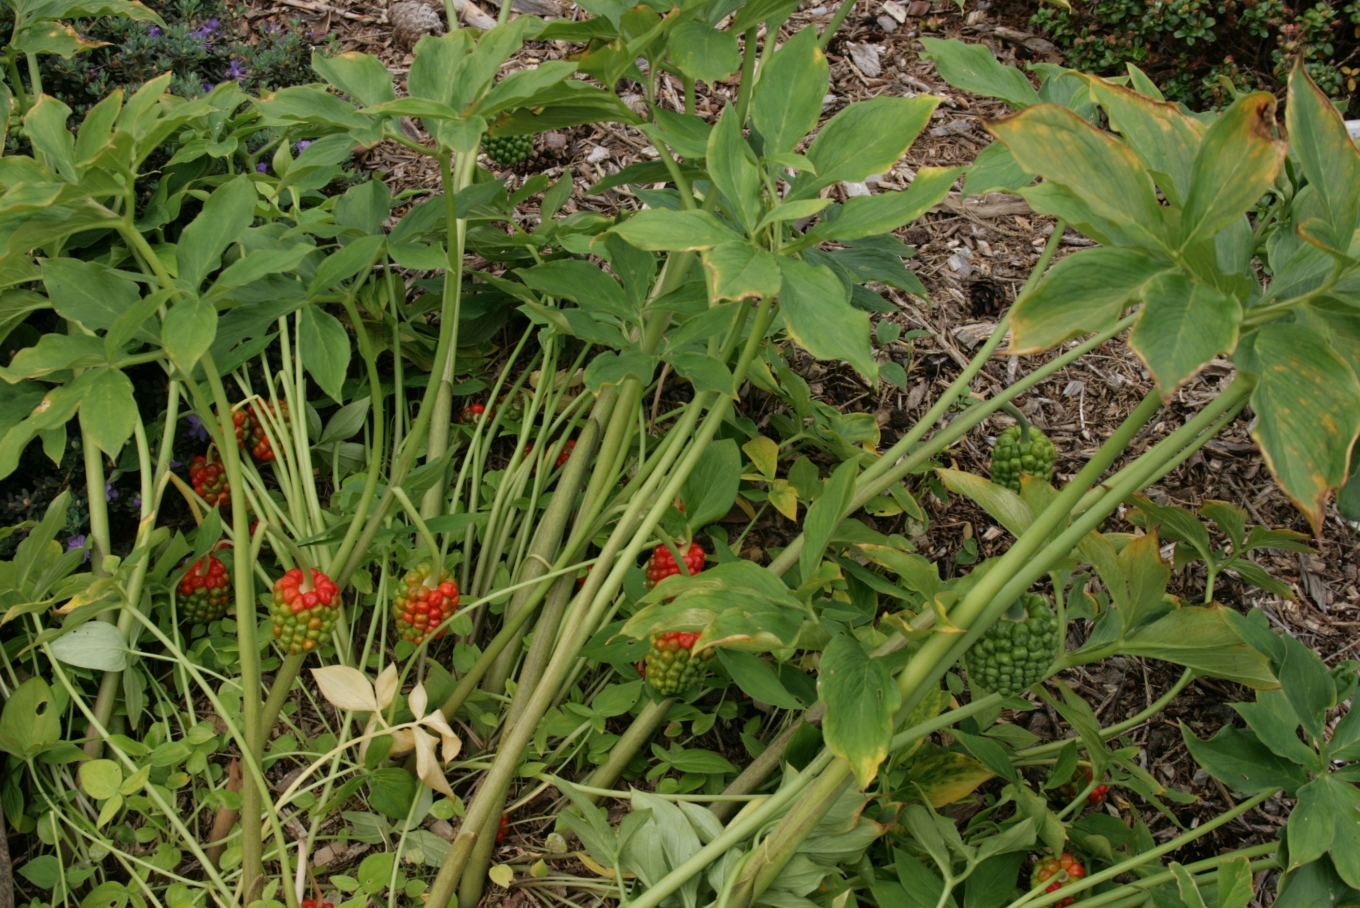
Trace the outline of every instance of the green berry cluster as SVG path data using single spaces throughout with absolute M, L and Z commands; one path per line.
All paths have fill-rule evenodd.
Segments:
M 1056 459 L 1056 448 L 1052 441 L 1037 429 L 1029 428 L 1029 442 L 1022 441 L 1022 428 L 1017 425 L 1005 429 L 998 437 L 992 453 L 991 472 L 991 481 L 1019 494 L 1021 488 L 1020 477 L 1022 473 L 1034 476 L 1046 481 L 1051 480 Z
M 310 652 L 329 636 L 334 627 L 340 611 L 340 602 L 337 585 L 324 574 L 313 568 L 310 583 L 305 582 L 301 569 L 293 568 L 274 584 L 271 608 L 271 621 L 276 642 L 289 656 Z
M 645 658 L 645 676 L 649 684 L 662 696 L 674 696 L 696 685 L 706 674 L 714 652 L 711 647 L 696 655 L 691 652 L 699 633 L 670 632 L 651 636 L 651 646 Z
M 1045 596 L 1026 592 L 1006 615 L 995 622 L 963 657 L 970 682 L 975 688 L 1008 696 L 1019 694 L 1041 681 L 1052 665 L 1059 650 L 1059 632 L 1055 613 Z
M 532 136 L 526 135 L 518 136 L 486 136 L 483 141 L 483 149 L 487 155 L 493 162 L 503 165 L 513 165 L 527 160 L 532 154 L 534 150 L 534 141 Z
M 190 623 L 206 624 L 221 618 L 226 614 L 232 598 L 231 577 L 221 561 L 211 555 L 207 555 L 194 563 L 185 573 L 178 585 L 180 614 Z

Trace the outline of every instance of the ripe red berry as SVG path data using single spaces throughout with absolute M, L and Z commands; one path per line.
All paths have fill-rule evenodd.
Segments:
M 645 568 L 647 589 L 651 589 L 664 579 L 681 573 L 669 548 L 663 544 L 655 548 Z M 697 542 L 692 542 L 683 553 L 684 561 L 689 574 L 692 576 L 704 570 L 705 552 Z
M 568 440 L 563 449 L 559 454 L 556 463 L 556 467 L 560 469 L 567 463 L 576 444 L 575 440 Z
M 461 421 L 465 423 L 475 423 L 487 410 L 486 406 L 481 403 L 475 403 L 463 409 L 461 417 Z
M 1094 805 L 1102 803 L 1105 799 L 1109 790 L 1107 785 L 1102 784 L 1095 787 L 1088 797 L 1088 803 Z
M 300 904 L 300 908 L 318 908 L 318 902 L 314 899 L 303 899 Z
M 495 839 L 498 844 L 504 842 L 508 834 L 508 830 L 509 822 L 507 814 L 503 814 L 500 819 Z
M 221 461 L 210 461 L 200 454 L 194 457 L 190 464 L 190 477 L 194 490 L 211 506 L 227 507 L 230 503 L 230 486 L 225 474 L 225 469 Z

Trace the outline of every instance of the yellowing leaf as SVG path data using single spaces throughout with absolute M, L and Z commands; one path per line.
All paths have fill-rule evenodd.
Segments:
M 779 449 L 776 442 L 764 436 L 758 436 L 743 444 L 742 449 L 767 481 L 774 478 L 776 472 Z
M 416 758 L 417 777 L 429 787 L 452 798 L 454 794 L 443 771 L 440 767 L 435 754 L 436 738 L 421 729 L 414 729 L 412 735 Z
M 336 665 L 313 669 L 312 673 L 323 696 L 333 705 L 340 709 L 352 711 L 367 712 L 377 711 L 378 707 L 373 686 L 362 672 L 347 666 Z
M 393 701 L 398 689 L 398 672 L 395 663 L 390 663 L 378 677 L 375 686 L 376 701 L 380 709 L 386 709 Z
M 493 866 L 489 869 L 488 876 L 491 881 L 502 888 L 508 888 L 514 882 L 514 874 L 513 870 L 510 866 L 503 864 Z
M 965 798 L 995 775 L 972 757 L 962 753 L 947 752 L 924 755 L 911 764 L 904 781 L 904 794 L 912 794 L 918 789 L 932 807 L 939 808 Z
M 797 507 L 798 497 L 796 489 L 786 480 L 776 479 L 769 482 L 768 500 L 779 512 L 791 521 L 797 521 Z

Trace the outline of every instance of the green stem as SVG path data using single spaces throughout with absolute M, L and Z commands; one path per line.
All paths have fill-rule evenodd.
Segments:
M 818 44 L 821 49 L 825 50 L 831 38 L 840 27 L 854 6 L 856 0 L 843 0 L 832 20 L 823 31 L 819 37 Z
M 745 125 L 754 89 L 755 67 L 758 54 L 758 27 L 751 27 L 745 33 L 743 39 L 743 58 L 737 103 L 737 117 L 739 125 Z
M 301 653 L 286 656 L 276 674 L 267 698 L 262 708 L 261 719 L 261 736 L 266 741 L 276 721 L 307 658 L 308 653 Z
M 1021 444 L 1029 444 L 1031 440 L 1031 426 L 1029 421 L 1017 407 L 1010 403 L 1002 404 L 1001 409 L 1015 419 L 1020 428 L 1020 440 Z
M 233 565 L 242 699 L 241 708 L 242 733 L 249 752 L 245 765 L 247 775 L 258 772 L 263 756 L 261 677 L 254 583 L 249 547 L 243 541 L 250 538 L 245 489 L 239 450 L 234 443 L 219 446 L 230 485 L 234 539 L 242 542 L 233 547 Z M 264 811 L 260 788 L 261 779 L 248 779 L 242 787 L 242 868 L 244 884 L 243 903 L 257 900 L 264 883 L 262 827 L 259 819 Z M 216 366 L 210 354 L 205 352 L 201 360 L 215 403 L 222 439 L 233 439 L 232 410 Z M 288 858 L 285 852 L 280 858 L 284 865 L 283 878 L 288 878 Z
M 1116 737 L 1140 725 L 1160 713 L 1195 677 L 1194 670 L 1187 668 L 1173 687 L 1146 708 L 1128 719 L 1101 729 L 1101 737 L 1106 740 Z M 1018 751 L 1014 754 L 1019 761 L 1016 765 L 1027 765 L 1024 761 L 1060 751 L 1071 742 L 1079 742 L 1080 738 L 1065 738 Z
M 622 736 L 611 746 L 608 760 L 594 771 L 585 782 L 586 786 L 603 789 L 611 788 L 633 758 L 652 737 L 664 721 L 676 700 L 671 698 L 648 702 L 634 719 Z M 599 796 L 587 793 L 587 798 L 594 802 L 599 801 Z

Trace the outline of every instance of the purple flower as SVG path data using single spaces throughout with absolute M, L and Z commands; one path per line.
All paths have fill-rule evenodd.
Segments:
M 213 35 L 218 27 L 220 21 L 216 18 L 212 18 L 206 23 L 191 31 L 189 36 L 201 40 L 206 39 Z
M 120 497 L 120 493 L 116 487 L 114 486 L 112 482 L 106 482 L 106 501 L 111 501 Z
M 158 40 L 161 36 L 162 32 L 159 26 L 152 26 L 149 32 L 149 37 L 153 40 Z
M 175 460 L 173 460 L 167 465 L 171 469 L 178 469 L 183 466 L 183 462 Z
M 86 544 L 86 535 L 78 535 L 68 538 L 66 545 L 66 552 L 75 551 L 85 548 Z M 88 562 L 89 558 L 89 552 L 85 550 L 83 562 Z
M 249 74 L 249 69 L 237 59 L 233 58 L 230 62 L 228 70 L 228 77 L 239 82 L 245 81 Z
M 215 87 L 215 83 L 209 83 L 205 82 L 203 85 L 203 90 L 205 93 L 209 93 L 213 91 Z
M 209 438 L 208 432 L 202 422 L 196 414 L 189 414 L 187 418 L 189 425 L 189 433 L 190 437 L 200 442 L 207 442 Z
M 303 152 L 312 144 L 312 140 L 303 139 L 298 142 L 295 147 L 295 152 L 300 155 Z
M 132 503 L 134 507 L 140 509 L 142 505 L 142 500 L 139 495 L 134 498 Z
M 263 174 L 267 174 L 269 170 L 268 164 L 263 162 L 256 165 L 256 172 Z

